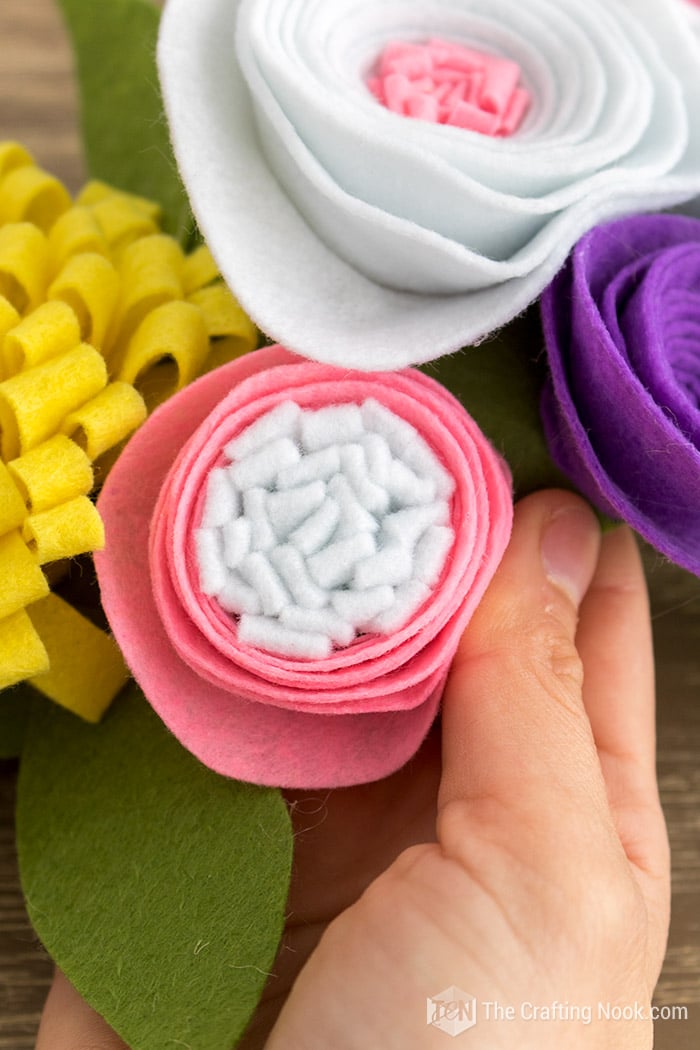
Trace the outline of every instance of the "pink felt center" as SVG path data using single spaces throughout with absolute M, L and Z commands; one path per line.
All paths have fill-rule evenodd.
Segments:
M 368 81 L 369 90 L 382 104 L 395 113 L 431 122 L 454 126 L 495 137 L 509 136 L 519 128 L 531 102 L 530 93 L 520 84 L 521 70 L 516 62 L 455 43 L 435 38 L 423 44 L 392 41 L 383 50 Z

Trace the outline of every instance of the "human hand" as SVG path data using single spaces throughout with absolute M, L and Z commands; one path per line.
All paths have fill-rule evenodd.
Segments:
M 376 784 L 322 794 L 290 793 L 297 843 L 287 931 L 263 1000 L 240 1048 L 261 1048 L 283 1002 L 287 1001 L 267 1043 L 268 1050 L 337 1050 L 444 1047 L 445 1035 L 425 1023 L 425 998 L 454 983 L 484 1003 L 648 1004 L 661 966 L 668 923 L 668 852 L 654 773 L 653 672 L 644 582 L 633 540 L 624 529 L 607 535 L 601 545 L 593 516 L 575 496 L 543 492 L 520 503 L 512 541 L 502 565 L 460 646 L 443 703 L 441 764 L 437 726 L 415 759 L 396 775 Z M 650 1021 L 577 1024 L 570 1021 L 491 1022 L 479 1020 L 479 1047 L 649 1047 L 652 1040 Z M 72 1050 L 89 1038 L 91 1050 L 117 1050 L 123 1046 L 59 978 L 47 1004 L 37 1050 Z M 557 519 L 561 540 L 554 581 L 548 579 L 538 549 L 547 524 Z M 586 592 L 577 628 L 576 592 Z

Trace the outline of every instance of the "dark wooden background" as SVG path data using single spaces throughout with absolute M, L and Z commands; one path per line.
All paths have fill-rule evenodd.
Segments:
M 649 553 L 647 559 L 653 606 L 658 673 L 659 776 L 673 850 L 673 922 L 665 967 L 657 992 L 658 1004 L 688 1005 L 689 1021 L 657 1023 L 656 1050 L 696 1050 L 700 1045 L 700 582 Z M 0 138 L 22 138 L 44 166 L 60 175 L 74 191 L 83 178 L 69 50 L 54 0 L 0 0 Z M 20 892 L 13 843 L 14 764 L 0 762 L 0 1049 L 27 1050 L 34 1046 L 34 1035 L 52 968 L 28 924 Z

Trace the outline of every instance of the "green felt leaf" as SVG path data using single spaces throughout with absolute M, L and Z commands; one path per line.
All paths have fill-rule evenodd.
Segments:
M 423 371 L 438 380 L 456 396 L 507 461 L 513 474 L 515 492 L 517 499 L 537 489 L 553 486 L 572 488 L 571 482 L 556 467 L 548 453 L 539 413 L 539 398 L 546 373 L 542 335 L 536 310 L 530 310 L 486 342 L 423 366 Z
M 0 692 L 0 759 L 17 758 L 21 753 L 28 719 L 33 698 L 37 694 L 29 685 L 21 684 Z
M 21 876 L 30 918 L 47 949 L 81 993 L 134 1050 L 192 1047 L 198 1050 L 231 1050 L 256 1006 L 281 937 L 291 864 L 292 836 L 288 813 L 279 792 L 225 779 L 202 766 L 168 733 L 135 686 L 127 686 L 99 726 L 90 726 L 52 704 L 37 708 L 26 737 L 18 787 L 17 833 Z
M 155 55 L 160 12 L 150 0 L 59 0 L 72 40 L 79 82 L 82 131 L 88 169 L 91 175 L 115 186 L 159 202 L 163 208 L 165 229 L 184 241 L 191 235 L 193 224 L 186 196 L 173 157 L 160 94 Z

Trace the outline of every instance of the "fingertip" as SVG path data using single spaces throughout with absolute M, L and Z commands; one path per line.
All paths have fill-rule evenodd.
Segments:
M 35 1050 L 130 1050 L 99 1014 L 86 1003 L 61 971 L 57 967 L 42 1016 Z

